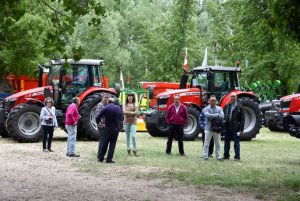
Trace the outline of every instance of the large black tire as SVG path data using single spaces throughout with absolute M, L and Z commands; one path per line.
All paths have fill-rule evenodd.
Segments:
M 188 124 L 184 129 L 184 140 L 188 141 L 192 141 L 196 139 L 196 138 L 200 132 L 200 128 L 198 122 L 199 117 L 200 113 L 200 112 L 197 108 L 193 107 L 187 107 L 188 113 Z
M 9 138 L 10 137 L 8 133 L 4 123 L 0 123 L 0 136 L 3 138 Z
M 158 124 L 152 123 L 147 123 L 146 121 L 146 128 L 149 134 L 154 137 L 163 137 L 168 136 L 168 127 L 165 120 L 165 116 L 161 117 L 160 116 L 159 122 Z
M 100 136 L 99 137 L 96 121 L 96 105 L 102 101 L 102 94 L 100 93 L 96 93 L 91 95 L 90 95 L 84 100 L 79 109 L 79 114 L 81 115 L 81 119 L 79 121 L 78 127 L 78 131 L 80 131 L 80 137 L 85 137 L 90 140 L 94 141 L 98 141 Z
M 260 111 L 258 103 L 254 101 L 254 100 L 247 97 L 241 97 L 243 98 L 239 98 L 239 101 L 243 106 L 245 113 L 245 121 L 244 132 L 242 136 L 241 134 L 240 140 L 247 141 L 249 141 L 256 137 L 257 133 L 258 134 L 261 127 L 262 119 L 261 111 Z
M 19 142 L 38 142 L 42 137 L 43 133 L 40 118 L 41 107 L 37 105 L 29 104 L 21 104 L 12 109 L 12 110 L 8 115 L 6 122 L 8 134 L 15 140 Z

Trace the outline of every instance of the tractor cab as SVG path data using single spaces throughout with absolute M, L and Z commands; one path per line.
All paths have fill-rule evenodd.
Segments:
M 220 100 L 231 91 L 236 90 L 240 90 L 238 75 L 240 71 L 240 67 L 231 67 L 211 66 L 207 66 L 203 67 L 196 67 L 191 70 L 192 77 L 190 86 L 195 88 L 200 88 L 200 92 L 201 98 L 202 103 L 206 103 L 210 96 L 212 94 L 216 95 L 217 99 Z
M 48 70 L 48 74 L 45 86 L 52 86 L 53 92 L 51 95 L 55 101 L 56 107 L 64 111 L 66 110 L 71 101 L 73 97 L 77 96 L 83 92 L 87 89 L 94 86 L 98 87 L 102 87 L 101 70 L 101 65 L 103 65 L 103 60 L 83 59 L 77 62 L 72 60 L 64 61 L 66 60 L 51 60 L 49 66 L 42 66 Z

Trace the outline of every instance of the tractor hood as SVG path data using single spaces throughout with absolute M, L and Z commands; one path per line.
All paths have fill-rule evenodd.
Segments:
M 298 94 L 294 94 L 282 97 L 281 99 L 280 97 L 280 101 L 281 101 L 285 102 L 290 101 L 295 98 L 298 97 L 300 98 L 300 93 L 296 93 Z
M 40 87 L 28 90 L 27 90 L 20 92 L 17 93 L 10 96 L 5 99 L 7 101 L 14 99 L 25 98 L 33 98 L 37 96 L 40 96 L 44 94 L 44 89 L 46 88 L 50 88 L 48 89 L 52 90 L 52 87 L 48 86 L 46 87 Z
M 173 94 L 180 94 L 185 93 L 183 94 L 196 92 L 199 93 L 200 91 L 200 89 L 196 88 L 188 88 L 186 89 L 181 89 L 173 90 L 161 93 L 157 95 L 157 98 L 168 96 L 172 95 Z

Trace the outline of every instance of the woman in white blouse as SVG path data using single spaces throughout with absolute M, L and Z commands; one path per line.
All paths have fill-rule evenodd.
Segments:
M 47 97 L 44 102 L 45 106 L 45 107 L 42 108 L 40 115 L 41 122 L 43 130 L 43 151 L 45 152 L 50 151 L 48 152 L 53 152 L 52 148 L 51 150 L 51 145 L 53 136 L 54 128 L 57 127 L 57 119 L 55 115 L 55 111 L 54 102 L 52 98 L 51 97 Z

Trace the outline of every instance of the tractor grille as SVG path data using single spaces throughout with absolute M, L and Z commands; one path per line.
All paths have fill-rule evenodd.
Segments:
M 283 110 L 288 110 L 290 105 L 290 102 L 292 101 L 281 101 L 280 104 L 280 109 Z

